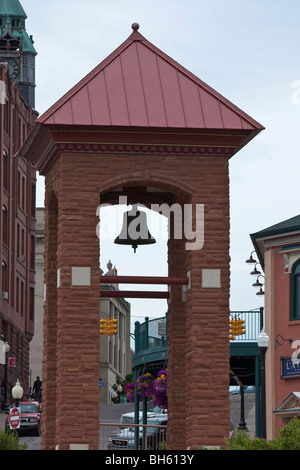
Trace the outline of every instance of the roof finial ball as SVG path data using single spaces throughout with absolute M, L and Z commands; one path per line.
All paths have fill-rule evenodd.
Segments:
M 140 27 L 141 26 L 137 23 L 133 23 L 132 26 L 133 31 L 138 31 Z

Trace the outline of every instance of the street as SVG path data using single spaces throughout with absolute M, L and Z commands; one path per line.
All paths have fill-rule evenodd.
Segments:
M 105 423 L 119 423 L 121 415 L 128 412 L 134 411 L 134 404 L 115 404 L 113 405 L 100 405 L 100 422 Z M 254 413 L 255 405 L 255 394 L 245 394 L 245 418 L 248 430 L 250 435 L 253 436 L 254 434 L 255 417 Z M 235 428 L 237 428 L 240 420 L 240 395 L 230 395 L 231 407 L 231 419 Z M 19 440 L 20 444 L 26 443 L 28 447 L 27 450 L 41 450 L 41 437 L 32 436 L 28 435 L 29 436 L 20 436 Z M 103 448 L 99 442 L 99 447 Z
M 19 438 L 19 442 L 22 446 L 25 442 L 27 445 L 27 450 L 41 450 L 41 437 L 31 436 L 27 435 L 29 436 L 20 436 Z

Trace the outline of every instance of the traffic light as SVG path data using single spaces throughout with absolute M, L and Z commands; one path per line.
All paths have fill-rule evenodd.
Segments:
M 230 340 L 234 340 L 236 336 L 239 336 L 245 334 L 245 320 L 240 319 L 235 317 L 235 318 L 230 319 L 229 324 L 229 338 Z
M 229 324 L 229 338 L 230 340 L 234 340 L 237 332 L 236 324 L 236 320 L 234 319 L 230 319 Z
M 239 333 L 237 334 L 241 335 L 245 334 L 245 320 L 243 320 L 239 319 Z
M 118 323 L 117 319 L 111 318 L 109 318 L 108 321 L 108 335 L 112 336 L 113 335 L 117 334 L 118 329 L 117 324 Z
M 107 335 L 107 320 L 106 318 L 104 319 L 100 319 L 100 334 L 103 335 Z

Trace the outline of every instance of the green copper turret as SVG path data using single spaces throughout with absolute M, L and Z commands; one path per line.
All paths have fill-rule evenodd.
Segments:
M 20 90 L 21 95 L 29 107 L 35 109 L 35 57 L 37 54 L 32 37 L 28 35 L 25 24 L 27 16 L 19 0 L 0 0 L 0 62 L 5 62 L 9 64 L 9 69 L 10 77 L 13 79 Z

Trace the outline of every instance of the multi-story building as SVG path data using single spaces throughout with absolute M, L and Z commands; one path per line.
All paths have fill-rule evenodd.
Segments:
M 268 439 L 273 439 L 277 437 L 279 429 L 284 426 L 289 419 L 294 416 L 300 416 L 300 399 L 299 390 L 300 368 L 299 354 L 300 322 L 300 214 L 250 235 L 260 264 L 265 274 L 257 276 L 257 281 L 265 285 L 260 288 L 265 290 L 265 330 L 270 339 L 266 353 L 265 373 L 266 377 L 266 434 Z
M 4 364 L 0 364 L 0 381 L 2 390 L 6 389 L 9 402 L 12 387 L 18 376 L 24 390 L 24 397 L 29 395 L 29 344 L 34 332 L 35 263 L 35 207 L 36 173 L 34 168 L 23 159 L 14 157 L 25 140 L 37 116 L 34 106 L 34 59 L 36 54 L 32 39 L 27 34 L 25 27 L 26 14 L 18 0 L 0 3 L 0 152 L 1 156 L 0 173 L 0 252 L 2 268 L 0 274 L 1 289 L 0 294 L 0 341 L 9 344 L 8 357 L 12 358 L 7 369 L 7 380 L 5 380 Z M 2 393 L 2 405 L 4 397 Z
M 35 270 L 36 274 L 35 281 L 35 311 L 34 334 L 30 344 L 30 364 L 29 368 L 30 372 L 30 386 L 32 387 L 33 383 L 37 376 L 42 377 L 42 365 L 43 343 L 43 315 L 44 293 L 44 208 L 36 208 L 36 232 L 35 255 Z
M 111 336 L 105 335 L 101 335 L 100 342 L 100 381 L 101 385 L 100 392 L 100 404 L 111 403 L 115 393 L 112 388 L 116 381 L 117 375 L 124 379 L 126 375 L 132 371 L 132 356 L 133 352 L 130 348 L 130 304 L 124 298 L 103 298 L 100 302 L 100 318 L 112 318 L 117 319 L 118 323 L 117 334 Z M 108 270 L 106 274 L 110 276 L 117 275 L 117 271 L 110 261 L 107 265 Z M 102 284 L 101 289 L 106 290 L 118 290 L 118 284 L 108 284 Z
M 125 300 L 121 298 L 103 298 L 100 303 L 100 308 L 99 323 L 101 318 L 115 318 L 118 322 L 117 334 L 111 336 L 105 335 L 101 335 L 100 340 L 100 365 L 99 370 L 100 404 L 112 403 L 112 398 L 116 396 L 115 392 L 112 387 L 116 382 L 116 375 L 124 379 L 127 374 L 131 372 L 132 352 L 130 348 L 130 304 Z M 43 284 L 44 270 L 44 208 L 36 208 L 36 257 L 35 261 L 36 277 L 35 300 L 35 333 L 30 345 L 30 372 L 31 384 L 35 380 L 36 376 L 42 377 L 43 321 L 44 283 Z M 106 274 L 111 276 L 117 274 L 116 268 L 109 262 L 107 265 L 108 270 Z M 102 288 L 108 290 L 113 290 L 118 289 L 118 284 L 103 284 Z

